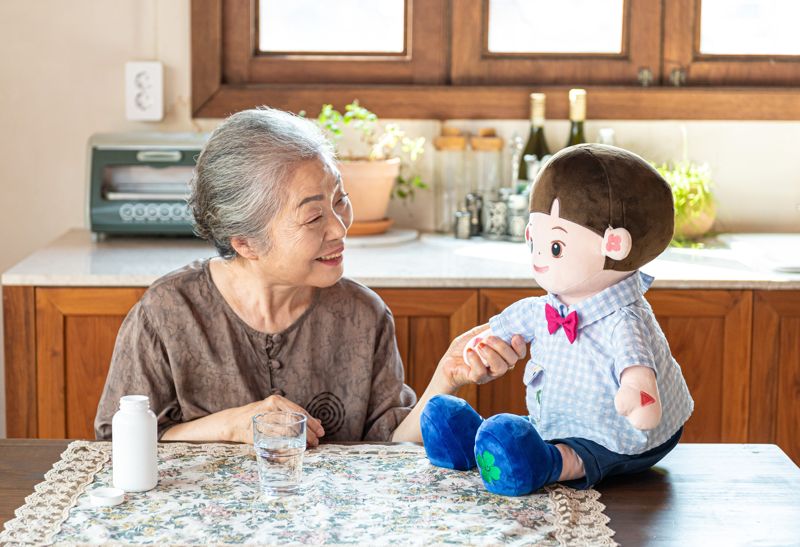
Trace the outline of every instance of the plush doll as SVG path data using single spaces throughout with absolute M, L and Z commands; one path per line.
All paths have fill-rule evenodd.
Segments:
M 518 301 L 490 320 L 490 328 L 469 342 L 464 352 L 475 352 L 483 361 L 483 339 L 493 335 L 507 342 L 517 333 L 530 343 L 530 357 L 524 373 L 528 417 L 502 413 L 485 420 L 462 399 L 445 395 L 432 398 L 421 414 L 422 435 L 428 459 L 435 465 L 463 470 L 478 466 L 487 490 L 502 495 L 524 495 L 557 481 L 576 488 L 588 488 L 607 476 L 642 471 L 654 465 L 676 445 L 694 406 L 678 365 L 644 295 L 653 279 L 637 270 L 663 252 L 673 236 L 674 208 L 670 187 L 650 165 L 633 153 L 611 146 L 587 144 L 566 148 L 552 157 L 539 174 L 532 190 L 527 238 L 534 279 L 548 294 Z

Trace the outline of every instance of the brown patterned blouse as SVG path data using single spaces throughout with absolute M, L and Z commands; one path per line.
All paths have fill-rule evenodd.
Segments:
M 331 287 L 317 290 L 309 308 L 286 331 L 267 335 L 248 326 L 229 306 L 211 279 L 208 260 L 195 262 L 156 281 L 131 310 L 119 330 L 108 376 L 95 419 L 95 432 L 98 439 L 111 439 L 111 421 L 121 395 L 148 394 L 152 410 L 157 415 L 159 438 L 170 426 L 263 399 L 275 392 L 304 407 L 310 414 L 320 419 L 325 430 L 324 441 L 388 440 L 416 402 L 415 394 L 404 382 L 403 369 L 396 343 L 393 316 L 382 300 L 371 290 L 345 277 Z

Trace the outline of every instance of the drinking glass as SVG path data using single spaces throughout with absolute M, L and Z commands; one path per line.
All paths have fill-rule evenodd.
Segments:
M 281 495 L 296 492 L 302 479 L 302 462 L 306 444 L 306 415 L 299 413 L 286 411 L 264 412 L 253 417 L 253 440 L 258 466 L 259 477 L 262 493 L 269 495 Z

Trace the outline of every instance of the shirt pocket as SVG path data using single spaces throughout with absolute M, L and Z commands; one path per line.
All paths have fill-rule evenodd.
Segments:
M 538 424 L 542 415 L 541 411 L 542 399 L 544 389 L 545 369 L 531 360 L 527 365 L 523 377 L 523 381 L 526 387 L 526 401 L 529 413 L 535 424 Z

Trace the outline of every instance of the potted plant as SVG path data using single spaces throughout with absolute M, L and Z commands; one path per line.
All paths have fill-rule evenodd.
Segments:
M 707 164 L 698 165 L 686 159 L 673 165 L 664 164 L 655 166 L 657 170 L 665 179 L 671 187 L 675 205 L 675 242 L 679 244 L 683 242 L 694 240 L 703 236 L 710 230 L 714 222 L 716 214 L 716 206 L 712 190 L 711 172 Z
M 425 137 L 409 138 L 397 125 L 392 123 L 381 126 L 377 115 L 359 104 L 358 99 L 346 105 L 344 115 L 329 104 L 324 104 L 316 122 L 327 133 L 337 150 L 341 175 L 352 202 L 354 213 L 354 223 L 350 230 L 351 235 L 384 232 L 393 222 L 385 217 L 391 197 L 402 199 L 413 198 L 416 189 L 426 189 L 427 185 L 413 169 L 424 151 Z M 348 132 L 358 134 L 357 150 L 341 150 Z

